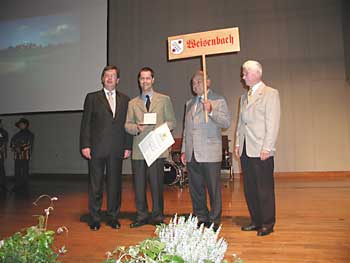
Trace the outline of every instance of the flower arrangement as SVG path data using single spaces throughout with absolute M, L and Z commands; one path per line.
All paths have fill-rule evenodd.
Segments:
M 213 225 L 209 228 L 205 228 L 203 224 L 198 228 L 198 219 L 190 214 L 187 220 L 182 216 L 178 217 L 175 215 L 168 225 L 164 224 L 158 225 L 155 232 L 158 237 L 144 240 L 139 245 L 127 247 L 117 247 L 113 252 L 107 252 L 107 259 L 102 263 L 139 263 L 143 262 L 178 263 L 228 263 L 224 258 L 227 247 L 227 242 L 222 238 L 218 238 L 221 227 L 215 232 L 213 229 Z M 244 263 L 238 256 L 233 255 L 235 263 Z
M 36 207 L 40 199 L 47 198 L 51 201 L 49 205 L 44 211 L 44 215 L 36 215 L 38 218 L 38 224 L 27 228 L 23 232 L 18 232 L 11 236 L 1 241 L 0 242 L 0 262 L 5 263 L 25 263 L 29 262 L 42 263 L 56 263 L 59 255 L 66 253 L 66 249 L 64 245 L 55 252 L 52 247 L 53 247 L 55 232 L 47 229 L 48 222 L 50 211 L 54 210 L 53 202 L 59 199 L 56 197 L 51 197 L 48 195 L 42 195 L 33 203 Z M 56 232 L 57 234 L 68 233 L 68 229 L 64 226 L 58 228 Z

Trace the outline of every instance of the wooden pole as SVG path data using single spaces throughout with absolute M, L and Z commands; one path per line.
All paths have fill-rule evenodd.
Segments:
M 207 78 L 206 65 L 206 61 L 205 54 L 203 54 L 202 57 L 203 76 L 204 92 L 204 101 L 207 101 Z M 208 121 L 208 113 L 205 108 L 204 112 L 205 114 L 205 120 L 207 124 Z

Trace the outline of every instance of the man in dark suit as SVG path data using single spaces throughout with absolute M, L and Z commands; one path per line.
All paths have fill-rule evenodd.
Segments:
M 120 229 L 120 223 L 118 220 L 121 204 L 122 169 L 123 158 L 128 158 L 130 154 L 132 138 L 126 132 L 124 127 L 129 99 L 127 96 L 116 90 L 119 80 L 119 69 L 114 66 L 106 66 L 103 70 L 101 77 L 103 89 L 98 91 L 87 94 L 84 104 L 84 110 L 81 123 L 80 140 L 80 146 L 82 155 L 88 160 L 89 175 L 88 202 L 89 211 L 92 219 L 89 225 L 91 230 L 97 230 L 100 228 L 104 175 L 106 169 L 107 207 L 107 212 L 110 219 L 107 224 L 114 229 Z
M 249 89 L 248 93 L 241 96 L 240 103 L 240 110 L 236 135 L 235 152 L 237 158 L 240 158 L 244 182 L 244 190 L 251 220 L 250 224 L 242 227 L 242 231 L 258 231 L 257 236 L 264 236 L 270 234 L 273 230 L 275 223 L 275 204 L 274 181 L 273 175 L 274 171 L 274 155 L 280 120 L 280 101 L 278 91 L 266 85 L 262 81 L 262 67 L 260 63 L 256 61 L 249 60 L 244 63 L 242 67 L 242 77 Z
M 197 217 L 199 221 L 199 225 L 203 224 L 208 227 L 212 224 L 215 232 L 219 227 L 221 219 L 222 205 L 220 175 L 222 156 L 222 129 L 227 129 L 230 125 L 230 116 L 225 98 L 209 89 L 207 92 L 207 101 L 204 100 L 204 75 L 203 71 L 197 71 L 192 78 L 192 88 L 195 96 L 186 102 L 185 122 L 183 136 L 181 160 L 184 164 L 187 163 L 187 168 L 190 192 L 192 201 L 193 212 Z M 210 204 L 210 213 L 207 205 L 207 189 L 209 194 Z M 208 112 L 208 120 L 206 123 L 204 109 Z M 211 81 L 207 75 L 207 86 L 210 87 Z
M 159 93 L 153 90 L 154 78 L 154 73 L 151 68 L 146 67 L 141 69 L 138 75 L 139 85 L 142 91 L 140 95 L 130 100 L 128 109 L 127 120 L 125 124 L 125 128 L 129 134 L 133 135 L 133 144 L 132 163 L 134 175 L 135 199 L 136 203 L 137 217 L 135 221 L 130 224 L 131 228 L 139 227 L 148 223 L 156 225 L 163 222 L 164 214 L 163 186 L 164 174 L 164 161 L 168 156 L 168 151 L 165 151 L 149 168 L 138 146 L 141 141 L 155 128 L 166 122 L 170 130 L 174 129 L 176 123 L 176 119 L 170 97 Z M 147 177 L 149 175 L 152 199 L 152 211 L 151 218 L 149 218 L 146 194 Z M 147 114 L 156 114 L 156 121 L 152 124 L 144 124 L 144 119 Z

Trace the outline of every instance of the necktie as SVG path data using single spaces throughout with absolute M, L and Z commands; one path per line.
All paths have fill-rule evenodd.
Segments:
M 110 91 L 106 94 L 108 94 L 108 101 L 113 114 L 113 118 L 115 115 L 115 104 L 113 96 L 113 92 L 111 91 Z
M 251 87 L 248 92 L 248 103 L 251 101 L 252 97 L 253 93 L 252 95 L 253 91 Z
M 196 102 L 193 109 L 193 116 L 199 113 L 202 109 L 201 101 L 201 97 L 199 95 L 196 99 Z
M 149 111 L 151 102 L 150 99 L 149 95 L 146 95 L 146 107 L 148 113 Z

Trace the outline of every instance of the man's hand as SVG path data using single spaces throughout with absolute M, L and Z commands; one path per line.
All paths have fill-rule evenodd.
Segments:
M 90 160 L 91 158 L 91 149 L 89 148 L 83 148 L 81 151 L 82 155 L 87 159 Z
M 131 150 L 125 150 L 124 153 L 124 157 L 122 158 L 126 159 L 129 158 L 131 154 Z
M 141 133 L 144 131 L 145 127 L 145 125 L 143 124 L 137 124 L 137 128 L 140 134 Z
M 239 146 L 235 146 L 234 153 L 235 151 L 235 155 L 238 161 L 240 159 L 239 148 Z
M 209 100 L 205 100 L 204 102 L 203 100 L 203 105 L 205 110 L 209 113 L 213 112 L 212 111 L 212 105 L 210 101 Z
M 182 152 L 181 155 L 181 161 L 183 165 L 186 165 L 186 157 L 185 152 Z
M 264 161 L 265 160 L 269 158 L 270 156 L 270 152 L 266 150 L 262 150 L 260 154 L 260 159 Z

